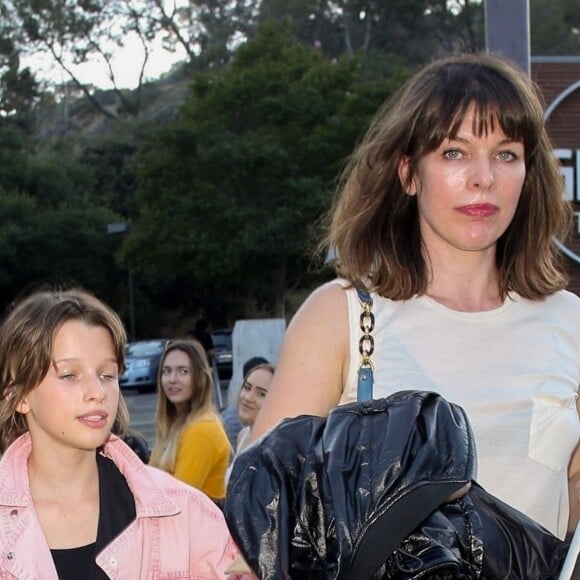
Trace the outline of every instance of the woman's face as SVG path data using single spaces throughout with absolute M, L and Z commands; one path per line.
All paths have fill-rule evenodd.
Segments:
M 178 349 L 173 349 L 167 353 L 162 363 L 161 370 L 161 386 L 166 396 L 177 408 L 189 409 L 189 402 L 193 395 L 193 379 L 191 365 L 189 357 L 186 353 Z
M 264 399 L 268 392 L 273 376 L 270 370 L 266 368 L 259 368 L 250 372 L 242 385 L 239 398 L 238 412 L 240 420 L 243 424 L 252 426 L 261 407 Z
M 430 255 L 436 252 L 448 255 L 450 250 L 455 255 L 459 252 L 488 252 L 494 255 L 496 243 L 511 223 L 519 201 L 526 173 L 523 143 L 513 141 L 506 136 L 496 122 L 494 130 L 480 136 L 475 135 L 473 131 L 474 107 L 467 112 L 455 138 L 444 140 L 439 148 L 420 159 L 408 193 L 417 196 L 420 224 L 423 240 Z

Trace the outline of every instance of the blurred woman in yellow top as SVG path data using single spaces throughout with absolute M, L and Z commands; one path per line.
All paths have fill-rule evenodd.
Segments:
M 161 360 L 158 381 L 158 399 L 156 417 L 156 438 L 149 463 L 172 474 L 177 478 L 199 489 L 217 502 L 225 497 L 224 477 L 228 464 L 231 448 L 219 416 L 213 402 L 213 384 L 212 375 L 203 347 L 195 340 L 175 340 L 168 343 Z

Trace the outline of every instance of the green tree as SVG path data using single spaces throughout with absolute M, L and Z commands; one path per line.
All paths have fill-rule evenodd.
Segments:
M 580 55 L 580 12 L 577 0 L 530 0 L 530 21 L 531 51 L 533 55 L 543 56 L 554 55 Z
M 483 6 L 478 0 L 461 0 L 451 3 L 446 0 L 263 0 L 260 10 L 259 21 L 276 20 L 290 20 L 293 24 L 293 31 L 302 43 L 312 46 L 316 45 L 329 56 L 337 57 L 346 53 L 352 56 L 360 52 L 404 55 L 409 64 L 421 63 L 434 55 L 463 50 L 472 52 L 483 48 Z
M 235 286 L 238 292 L 257 293 L 264 287 L 270 288 L 269 312 L 284 315 L 284 301 L 289 285 L 296 284 L 309 267 L 311 232 L 329 203 L 331 187 L 344 161 L 377 105 L 401 79 L 363 84 L 357 59 L 342 59 L 333 65 L 318 52 L 297 44 L 285 30 L 271 25 L 263 27 L 255 38 L 239 49 L 231 66 L 220 75 L 199 76 L 177 122 L 153 138 L 143 155 L 140 192 L 142 212 L 128 240 L 128 251 L 134 264 L 156 283 L 190 288 Z
M 25 289 L 47 284 L 75 284 L 80 285 L 96 293 L 115 306 L 124 304 L 118 293 L 119 286 L 110 282 L 119 278 L 120 269 L 113 258 L 115 243 L 106 233 L 106 224 L 119 219 L 111 212 L 80 203 L 72 207 L 66 205 L 56 208 L 44 208 L 32 197 L 22 194 L 2 191 L 0 197 L 0 304 L 7 305 Z

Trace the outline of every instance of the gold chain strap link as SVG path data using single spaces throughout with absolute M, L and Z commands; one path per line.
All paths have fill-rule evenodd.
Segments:
M 373 369 L 374 368 L 370 357 L 374 351 L 374 339 L 371 333 L 374 329 L 375 325 L 375 318 L 373 313 L 371 310 L 371 304 L 360 299 L 362 310 L 360 317 L 360 329 L 363 333 L 359 341 L 359 352 L 362 358 L 359 369 L 365 367 Z

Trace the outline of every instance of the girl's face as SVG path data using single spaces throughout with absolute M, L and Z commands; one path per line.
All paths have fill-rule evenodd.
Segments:
M 261 368 L 251 371 L 242 385 L 239 397 L 238 413 L 241 422 L 251 426 L 253 424 L 271 385 L 273 374 L 267 368 Z
M 189 409 L 189 402 L 193 395 L 193 381 L 191 365 L 189 357 L 186 353 L 178 349 L 175 349 L 168 352 L 162 363 L 161 374 L 161 386 L 168 399 L 178 408 Z
M 34 448 L 43 447 L 50 450 L 73 449 L 93 452 L 105 442 L 110 432 L 116 416 L 119 399 L 119 369 L 110 332 L 103 327 L 89 325 L 81 320 L 72 320 L 64 323 L 53 337 L 53 364 L 41 382 L 18 404 L 18 411 L 25 414 Z
M 467 112 L 455 138 L 444 140 L 439 148 L 420 159 L 408 193 L 417 196 L 422 236 L 428 252 L 458 253 L 490 252 L 494 256 L 496 243 L 511 223 L 519 201 L 526 173 L 523 143 L 513 141 L 506 136 L 496 122 L 494 131 L 478 136 L 473 133 L 474 107 Z

